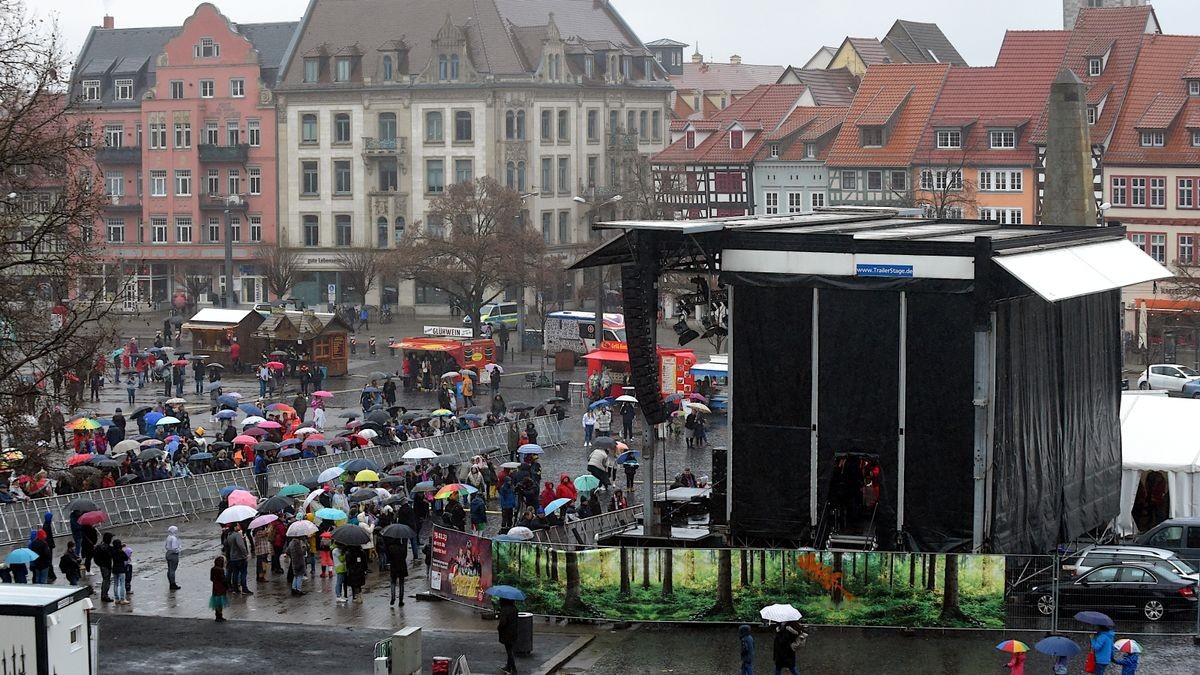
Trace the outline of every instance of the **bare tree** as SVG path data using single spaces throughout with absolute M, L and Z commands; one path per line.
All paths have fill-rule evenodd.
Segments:
M 529 278 L 529 270 L 538 264 L 545 248 L 541 235 L 520 222 L 521 200 L 517 192 L 488 177 L 471 182 L 451 185 L 445 193 L 433 200 L 430 213 L 432 221 L 441 223 L 440 228 L 427 223 L 418 233 L 406 235 L 394 251 L 392 265 L 400 277 L 444 290 L 470 318 L 474 334 L 479 335 L 480 307 L 508 286 L 524 284 Z
M 96 355 L 113 337 L 108 317 L 119 300 L 123 285 L 115 271 L 103 269 L 103 242 L 93 233 L 104 199 L 97 177 L 89 123 L 83 116 L 71 115 L 75 104 L 64 94 L 67 69 L 56 27 L 32 18 L 20 0 L 0 0 L 0 253 L 0 412 L 10 430 L 24 411 L 32 412 L 40 395 L 52 399 L 63 379 L 85 378 L 96 364 Z
M 966 177 L 966 153 L 941 150 L 926 153 L 918 168 L 917 178 L 911 198 L 911 205 L 923 208 L 930 218 L 958 218 L 971 217 L 978 207 L 976 181 Z
M 556 309 L 561 309 L 563 302 L 568 299 L 563 297 L 565 290 L 567 278 L 566 267 L 568 263 L 559 255 L 551 253 L 545 253 L 532 268 L 529 278 L 529 284 L 534 290 L 536 294 L 534 311 L 536 315 L 534 327 L 539 330 L 544 330 L 545 316 Z
M 368 293 L 374 287 L 385 267 L 385 258 L 382 252 L 374 249 L 362 248 L 354 248 L 340 253 L 336 256 L 337 264 L 347 287 L 346 290 L 357 294 L 365 305 Z
M 255 252 L 259 264 L 265 272 L 268 291 L 278 299 L 286 298 L 293 288 L 301 271 L 300 257 L 293 251 L 276 246 L 262 246 Z
M 176 283 L 183 287 L 187 297 L 187 307 L 189 311 L 194 308 L 200 295 L 210 293 L 212 289 L 212 274 L 189 268 L 179 268 L 176 274 Z

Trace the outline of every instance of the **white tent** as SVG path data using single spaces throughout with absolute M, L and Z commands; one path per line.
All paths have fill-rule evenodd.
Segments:
M 1160 393 L 1129 393 L 1122 395 L 1121 420 L 1123 463 L 1120 509 L 1116 526 L 1123 535 L 1137 532 L 1132 517 L 1132 511 L 1139 483 L 1145 471 L 1162 471 L 1166 476 L 1169 489 L 1170 517 L 1187 517 L 1200 515 L 1200 435 L 1195 427 L 1200 415 L 1200 400 L 1170 398 Z

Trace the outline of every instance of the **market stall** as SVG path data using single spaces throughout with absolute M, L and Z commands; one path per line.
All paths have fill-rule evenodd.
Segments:
M 395 343 L 388 344 L 389 348 L 402 350 L 401 359 L 413 359 L 418 367 L 425 361 L 430 361 L 430 372 L 437 374 L 462 368 L 482 368 L 486 365 L 495 362 L 496 344 L 490 339 L 481 339 L 446 337 L 407 337 Z
M 1121 397 L 1121 421 L 1122 465 L 1120 510 L 1117 520 L 1117 529 L 1122 534 L 1129 535 L 1148 529 L 1164 518 L 1189 517 L 1200 515 L 1200 439 L 1196 436 L 1192 422 L 1200 407 L 1200 401 L 1169 397 L 1163 392 L 1127 392 Z M 1151 495 L 1160 496 L 1162 492 L 1166 493 L 1165 507 L 1160 514 L 1150 513 L 1156 510 L 1141 502 Z
M 591 398 L 600 398 L 594 391 L 596 383 L 607 381 L 602 395 L 616 397 L 624 393 L 623 387 L 631 385 L 628 350 L 626 343 L 604 341 L 599 348 L 583 356 L 588 365 L 587 392 Z M 691 371 L 697 360 L 692 350 L 659 348 L 657 352 L 661 392 L 665 394 L 680 393 L 692 393 L 696 382 Z
M 300 358 L 316 367 L 325 367 L 325 376 L 342 376 L 348 372 L 348 340 L 352 329 L 337 315 L 306 310 L 302 312 L 288 311 L 276 306 L 254 334 L 265 342 L 264 353 L 294 347 Z
M 232 366 L 230 347 L 235 341 L 241 345 L 243 355 L 258 353 L 266 344 L 255 334 L 263 322 L 263 317 L 252 310 L 238 310 L 214 308 L 207 308 L 201 310 L 184 323 L 181 328 L 190 332 L 192 339 L 192 354 L 196 356 L 208 356 L 208 363 L 216 363 L 227 367 Z

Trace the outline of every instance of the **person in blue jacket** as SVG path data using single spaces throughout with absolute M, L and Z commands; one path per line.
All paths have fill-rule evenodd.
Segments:
M 1136 653 L 1131 653 L 1127 654 L 1119 651 L 1114 654 L 1113 661 L 1122 666 L 1121 675 L 1135 675 L 1139 664 L 1140 654 Z
M 472 497 L 470 505 L 470 520 L 473 533 L 482 535 L 487 525 L 486 504 L 481 492 L 476 492 Z
M 498 490 L 499 503 L 502 515 L 501 531 L 505 532 L 514 525 L 514 513 L 518 504 L 517 496 L 512 476 L 507 476 Z
M 740 644 L 740 652 L 741 666 L 740 675 L 753 675 L 754 647 L 754 640 L 751 634 L 751 626 L 744 624 L 739 626 Z
M 1111 662 L 1115 636 L 1114 627 L 1099 627 L 1095 634 L 1091 637 L 1090 642 L 1096 665 L 1094 675 L 1103 675 L 1108 666 Z

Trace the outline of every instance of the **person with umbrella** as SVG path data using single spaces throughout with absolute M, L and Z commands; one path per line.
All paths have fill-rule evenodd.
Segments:
M 458 492 L 450 492 L 446 503 L 444 516 L 447 526 L 461 532 L 466 532 L 466 525 L 467 517 L 464 509 L 460 502 Z
M 754 641 L 751 631 L 751 627 L 746 624 L 741 624 L 739 628 L 740 660 L 741 664 L 740 675 L 753 675 L 754 649 Z
M 305 576 L 308 547 L 306 541 L 307 537 L 298 537 L 290 538 L 286 549 L 289 559 L 289 571 L 291 578 L 291 595 L 296 596 L 302 596 L 306 593 L 301 589 Z
M 777 674 L 786 669 L 793 675 L 800 675 L 796 665 L 796 648 L 801 644 L 805 636 L 794 626 L 794 622 L 788 622 L 777 625 L 773 645 L 773 660 Z
M 1140 654 L 1142 650 L 1140 644 L 1131 639 L 1123 639 L 1115 642 L 1114 647 L 1113 662 L 1122 666 L 1121 675 L 1136 675 L 1140 659 Z
M 514 512 L 517 507 L 517 495 L 514 483 L 514 478 L 511 476 L 506 476 L 501 482 L 498 492 L 499 502 L 502 516 L 501 531 L 507 531 L 514 523 Z
M 499 619 L 497 627 L 499 642 L 504 645 L 506 653 L 506 664 L 501 672 L 511 675 L 517 674 L 514 653 L 514 647 L 518 637 L 518 613 L 514 600 L 502 597 L 499 601 L 498 615 Z
M 354 603 L 362 603 L 362 589 L 365 584 L 368 564 L 367 555 L 361 546 L 345 546 L 346 584 L 350 587 Z
M 403 538 L 391 537 L 384 535 L 384 555 L 386 556 L 390 573 L 390 583 L 391 605 L 396 605 L 398 597 L 400 606 L 404 606 L 404 584 L 408 571 L 406 559 L 408 548 Z
M 1115 631 L 1110 619 L 1107 625 L 1097 625 L 1096 631 L 1090 639 L 1090 644 L 1095 666 L 1094 675 L 1103 675 L 1112 660 L 1112 655 L 1115 639 Z

